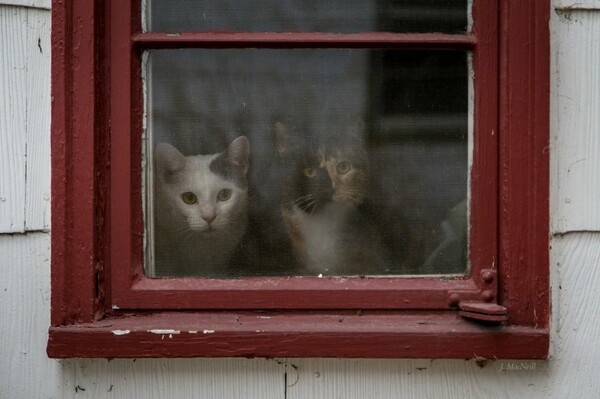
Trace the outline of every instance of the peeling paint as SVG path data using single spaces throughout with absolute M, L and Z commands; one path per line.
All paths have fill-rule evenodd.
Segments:
M 153 334 L 164 335 L 169 335 L 176 334 L 180 334 L 180 331 L 176 330 L 168 329 L 152 329 L 146 331 Z
M 112 309 L 115 310 L 119 310 L 120 308 L 116 305 L 112 305 Z
M 115 335 L 126 335 L 130 333 L 132 331 L 128 330 L 112 330 L 111 332 Z

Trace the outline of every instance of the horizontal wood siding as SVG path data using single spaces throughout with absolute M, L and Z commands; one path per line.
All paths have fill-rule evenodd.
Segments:
M 56 395 L 61 379 L 60 363 L 49 360 L 45 355 L 47 331 L 50 320 L 49 310 L 50 290 L 49 280 L 50 268 L 49 251 L 50 241 L 48 233 L 31 233 L 26 235 L 0 235 L 0 273 L 3 277 L 0 281 L 0 329 L 3 339 L 0 339 L 0 398 L 36 398 L 41 397 L 60 398 Z
M 552 182 L 555 194 L 552 207 L 553 229 L 557 234 L 572 231 L 600 231 L 600 36 L 600 10 L 598 11 L 557 11 L 554 17 L 554 49 L 552 66 L 554 70 L 553 101 L 552 155 L 554 170 Z
M 0 161 L 0 233 L 12 233 L 36 230 L 48 230 L 50 225 L 49 145 L 50 107 L 50 83 L 48 77 L 50 62 L 50 29 L 47 11 L 0 5 L 0 94 L 0 146 L 2 150 Z
M 0 160 L 0 233 L 24 232 L 25 228 L 26 142 L 26 120 L 27 53 L 33 50 L 27 48 L 24 39 L 27 33 L 27 11 L 4 6 L 0 6 L 0 94 L 0 146 L 2 153 Z
M 600 10 L 600 0 L 554 0 L 555 8 L 563 10 Z
M 0 5 L 6 5 L 19 6 L 35 8 L 44 9 L 50 10 L 51 6 L 51 0 L 0 0 Z

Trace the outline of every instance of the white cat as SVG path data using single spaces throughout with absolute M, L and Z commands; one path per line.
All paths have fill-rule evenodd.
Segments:
M 245 136 L 239 136 L 222 153 L 203 155 L 185 156 L 172 146 L 164 143 L 158 144 L 155 150 L 155 210 L 154 214 L 155 228 L 154 238 L 155 258 L 155 268 L 157 276 L 186 277 L 225 277 L 228 273 L 228 267 L 231 259 L 238 248 L 248 224 L 248 187 L 247 176 L 249 164 L 249 142 Z

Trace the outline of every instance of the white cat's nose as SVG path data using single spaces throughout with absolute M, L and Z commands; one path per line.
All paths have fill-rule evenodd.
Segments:
M 206 221 L 209 225 L 213 222 L 216 216 L 215 216 L 214 212 L 202 212 L 201 215 L 202 219 Z

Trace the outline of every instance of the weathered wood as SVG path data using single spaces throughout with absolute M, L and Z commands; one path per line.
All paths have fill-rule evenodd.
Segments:
M 549 4 L 542 1 L 507 1 L 499 3 L 505 17 L 501 21 L 500 71 L 501 79 L 499 108 L 500 114 L 500 191 L 499 228 L 500 246 L 498 264 L 500 279 L 499 303 L 508 308 L 508 324 L 547 326 L 549 321 L 549 202 L 550 70 L 550 39 L 548 30 Z
M 0 320 L 0 333 L 4 338 L 0 340 L 0 357 L 3 371 L 0 375 L 0 398 L 19 398 L 54 397 L 60 381 L 59 365 L 46 357 L 44 349 L 47 329 L 49 322 L 50 281 L 49 272 L 49 235 L 41 232 L 25 235 L 0 235 Z
M 63 360 L 64 379 L 61 384 L 67 394 L 59 398 L 81 398 L 100 399 L 107 398 L 142 399 L 177 398 L 236 399 L 284 399 L 285 395 L 284 372 L 285 364 L 280 360 L 216 359 L 207 360 L 199 359 L 144 359 L 130 360 L 118 359 L 110 361 L 104 359 L 86 360 Z M 45 397 L 43 391 L 39 395 L 30 397 Z
M 47 11 L 28 8 L 0 6 L 0 91 L 4 94 L 0 99 L 0 231 L 9 233 L 48 229 L 50 221 L 49 153 L 50 91 L 48 76 L 50 53 L 49 35 L 50 27 Z
M 474 36 L 469 35 L 434 33 L 412 34 L 408 33 L 370 33 L 348 34 L 324 33 L 257 33 L 209 32 L 207 33 L 182 33 L 177 35 L 165 33 L 146 33 L 134 35 L 133 40 L 138 46 L 154 48 L 243 48 L 250 47 L 273 48 L 373 48 L 448 49 L 472 49 L 478 40 Z
M 554 0 L 554 7 L 559 10 L 600 10 L 600 0 Z
M 52 296 L 52 324 L 60 324 L 68 320 L 91 321 L 98 305 L 94 300 L 96 285 L 96 251 L 97 239 L 103 239 L 96 213 L 94 153 L 96 147 L 95 103 L 96 95 L 94 82 L 95 60 L 94 19 L 97 15 L 94 2 L 56 1 L 52 13 L 52 89 L 51 156 L 54 172 L 51 177 L 52 195 Z M 77 59 L 81 63 L 75 68 L 70 59 Z
M 557 270 L 557 286 L 554 292 L 558 297 L 555 308 L 555 356 L 556 370 L 553 394 L 556 398 L 565 397 L 573 397 L 577 391 L 584 392 L 579 395 L 596 395 L 600 390 L 600 379 L 594 376 L 593 371 L 597 367 L 600 354 L 600 319 L 597 315 L 600 308 L 600 297 L 598 289 L 600 285 L 600 233 L 572 233 L 554 240 L 553 247 L 555 255 L 554 266 Z M 582 386 L 578 387 L 572 378 L 580 379 Z
M 471 358 L 479 356 L 490 358 L 546 358 L 549 341 L 547 331 L 530 327 L 510 326 L 486 326 L 466 321 L 453 312 L 441 312 L 432 314 L 376 311 L 364 312 L 234 312 L 161 313 L 113 318 L 97 322 L 78 325 L 51 327 L 49 333 L 48 354 L 53 357 L 192 357 L 196 356 L 217 357 L 241 356 L 248 357 L 363 357 L 386 358 Z
M 552 224 L 554 232 L 561 233 L 572 231 L 600 231 L 600 159 L 598 155 L 600 148 L 600 61 L 600 12 L 586 12 L 582 11 L 564 12 L 560 11 L 555 18 L 553 73 L 556 77 L 553 82 L 553 121 L 554 129 L 552 142 L 553 174 L 553 190 L 556 194 L 552 202 Z
M 0 0 L 0 5 L 6 5 L 19 6 L 49 10 L 51 7 L 51 0 Z
M 48 230 L 50 226 L 50 170 L 48 166 L 50 161 L 50 138 L 48 134 L 50 127 L 50 83 L 47 76 L 50 65 L 50 22 L 47 16 L 48 12 L 43 10 L 29 9 L 27 13 L 27 35 L 24 43 L 27 49 L 27 106 L 26 113 L 27 117 L 26 130 L 27 153 L 26 172 L 26 195 L 25 230 Z
M 0 233 L 24 232 L 25 228 L 26 143 L 27 109 L 27 53 L 32 50 L 27 43 L 27 9 L 0 6 L 0 94 L 0 151 Z

